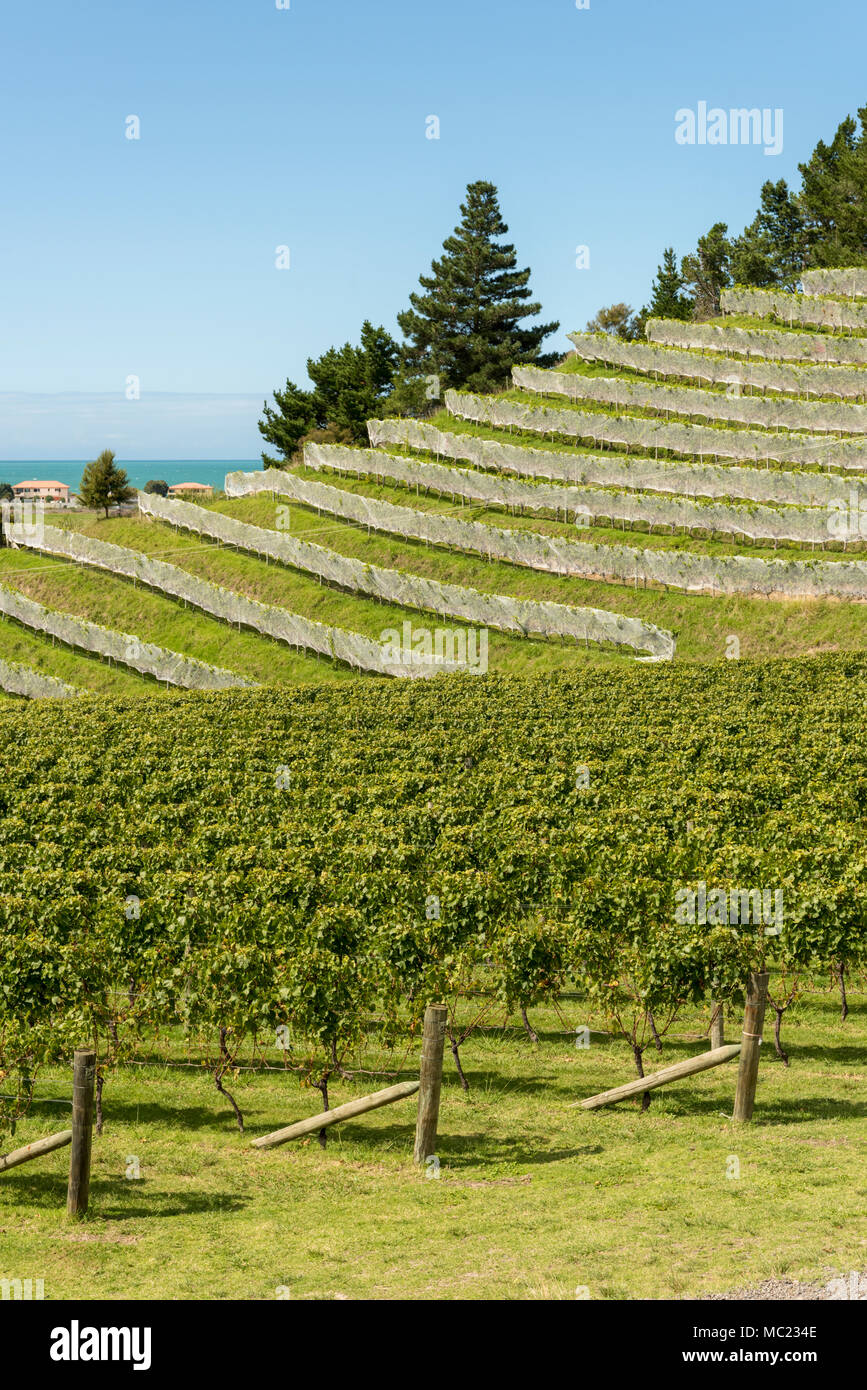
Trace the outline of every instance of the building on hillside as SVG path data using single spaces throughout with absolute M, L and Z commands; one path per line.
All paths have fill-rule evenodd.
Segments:
M 14 498 L 26 501 L 59 502 L 68 503 L 70 490 L 68 486 L 56 480 L 28 480 L 13 485 Z
M 168 493 L 170 497 L 199 496 L 197 497 L 213 496 L 213 487 L 195 482 L 183 482 L 169 486 Z

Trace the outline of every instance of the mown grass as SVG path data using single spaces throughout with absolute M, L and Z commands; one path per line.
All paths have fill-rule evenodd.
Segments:
M 575 1048 L 575 1026 L 603 1027 L 574 995 L 530 1014 L 542 1041 L 536 1046 L 496 1014 L 461 1049 L 472 1090 L 464 1096 L 447 1055 L 438 1141 L 440 1178 L 431 1180 L 411 1163 L 415 1106 L 411 1099 L 332 1130 L 325 1153 L 313 1138 L 267 1152 L 250 1149 L 248 1140 L 320 1109 L 318 1093 L 300 1092 L 291 1074 L 242 1072 L 231 1087 L 248 1120 L 243 1138 L 206 1073 L 165 1063 L 189 1060 L 182 1046 L 152 1068 L 127 1067 L 110 1076 L 105 1089 L 106 1131 L 94 1141 L 90 1213 L 76 1224 L 64 1217 L 68 1148 L 0 1176 L 0 1277 L 44 1278 L 46 1298 L 271 1299 L 287 1287 L 293 1299 L 570 1299 L 585 1285 L 591 1299 L 676 1299 L 739 1288 L 776 1275 L 823 1280 L 867 1264 L 867 995 L 852 991 L 850 1018 L 842 1025 L 835 994 L 809 995 L 784 1025 L 791 1066 L 786 1068 L 764 1047 L 754 1123 L 740 1128 L 730 1121 L 736 1062 L 658 1092 L 644 1115 L 634 1100 L 594 1114 L 571 1108 L 574 1101 L 635 1075 L 625 1043 L 594 1030 L 589 1051 Z M 648 1052 L 647 1070 L 705 1050 L 706 1011 L 685 1011 L 659 1054 Z M 7 1148 L 64 1127 L 68 1109 L 38 1101 Z M 70 1097 L 67 1068 L 39 1074 L 37 1097 Z M 389 1083 L 390 1075 L 331 1086 L 332 1105 Z M 418 1058 L 408 1057 L 398 1074 L 412 1076 Z M 125 1176 L 133 1157 L 139 1160 L 141 1179 Z M 726 1038 L 737 1039 L 741 1021 L 730 1019 Z M 368 1066 L 389 1065 L 377 1052 L 365 1058 Z
M 71 517 L 68 524 L 76 529 L 165 560 L 185 570 L 261 601 L 285 607 L 322 623 L 332 623 L 379 641 L 385 630 L 398 628 L 408 619 L 423 627 L 425 620 L 412 610 L 345 593 L 308 575 L 213 542 L 206 541 L 162 523 L 132 518 L 112 518 L 107 521 Z M 549 642 L 542 638 L 519 638 L 491 629 L 489 633 L 489 670 L 525 674 L 554 669 L 566 669 L 588 659 L 608 663 L 630 661 L 635 653 L 627 655 L 606 647 L 586 648 L 573 642 Z M 447 627 L 463 628 L 467 625 L 448 617 Z
M 674 632 L 678 640 L 677 659 L 704 662 L 724 659 L 729 636 L 738 636 L 742 659 L 764 659 L 864 649 L 867 638 L 867 605 L 831 600 L 770 600 L 759 597 L 701 595 L 550 575 L 524 568 L 373 533 L 368 537 L 364 529 L 292 504 L 290 522 L 295 533 L 355 558 L 493 592 L 602 608 L 636 617 Z M 162 524 L 113 520 L 94 524 L 94 533 L 116 542 L 138 546 L 188 568 L 190 548 L 198 548 L 198 569 L 204 576 L 239 588 L 242 574 L 252 596 L 289 604 L 299 603 L 291 570 L 197 541 Z M 581 660 L 631 662 L 631 657 L 596 648 L 508 638 L 490 633 L 491 663 L 500 656 L 505 642 L 518 649 L 505 669 L 518 673 L 531 669 L 549 669 Z M 250 498 L 215 502 L 213 506 L 254 524 L 275 528 L 277 506 L 266 493 Z M 313 584 L 321 610 L 308 612 L 309 617 L 329 612 L 336 591 Z M 371 484 L 369 494 L 399 501 L 399 491 Z M 419 498 L 432 507 L 448 507 L 446 501 Z M 409 610 L 393 610 L 397 620 L 412 616 Z M 233 573 L 215 567 L 217 562 L 237 566 Z M 138 528 L 135 534 L 119 528 L 131 525 Z M 466 507 L 463 516 L 475 515 L 475 509 Z M 378 615 L 389 610 L 373 604 Z
M 341 471 L 299 466 L 292 470 L 312 481 L 325 481 L 346 490 L 426 511 L 437 511 L 513 530 L 526 529 L 545 534 L 602 545 L 627 546 L 640 549 L 681 550 L 716 556 L 729 556 L 735 553 L 757 554 L 762 559 L 773 558 L 773 551 L 783 552 L 783 558 L 802 561 L 835 560 L 863 556 L 864 545 L 861 539 L 851 545 L 831 539 L 824 545 L 806 544 L 781 539 L 776 544 L 770 539 L 760 541 L 734 533 L 726 535 L 700 524 L 692 531 L 653 531 L 648 523 L 591 520 L 590 525 L 577 527 L 574 520 L 560 520 L 547 511 L 525 513 L 507 505 L 453 501 L 449 493 L 425 492 L 399 481 L 385 481 Z M 736 499 L 731 505 L 742 511 L 747 525 L 750 512 L 758 504 Z M 604 516 L 605 501 L 617 490 L 593 489 L 598 495 L 600 514 Z M 698 508 L 721 503 L 722 499 L 698 498 Z M 414 453 L 413 458 L 434 461 L 432 457 Z M 659 494 L 648 493 L 652 501 Z M 459 471 L 461 464 L 449 465 Z M 529 488 L 536 485 L 528 480 Z
M 867 639 L 867 606 L 830 600 L 770 600 L 760 597 L 701 595 L 550 575 L 528 569 L 373 533 L 369 537 L 361 527 L 291 504 L 292 533 L 365 561 L 519 597 L 597 607 L 637 617 L 673 632 L 678 638 L 677 659 L 703 662 L 723 659 L 729 635 L 739 636 L 742 657 L 760 659 L 817 654 L 824 651 L 863 650 Z M 272 530 L 276 523 L 276 505 L 266 493 L 255 497 L 217 502 L 214 507 L 240 519 Z M 400 490 L 366 484 L 364 493 L 399 502 Z M 417 500 L 433 507 L 447 508 L 449 504 L 430 498 Z M 476 518 L 477 510 L 466 506 L 460 514 Z M 573 535 L 583 540 L 589 532 L 571 529 Z
M 164 689 L 156 683 L 118 666 L 111 666 L 100 658 L 74 652 L 57 643 L 52 645 L 51 639 L 33 633 L 9 619 L 3 618 L 0 622 L 0 658 L 25 665 L 45 675 L 54 677 L 88 693 L 115 696 L 125 696 L 149 693 Z
M 0 580 L 46 606 L 70 613 L 109 628 L 136 635 L 143 640 L 225 668 L 262 683 L 303 683 L 352 679 L 356 673 L 329 660 L 302 655 L 283 644 L 249 631 L 236 632 L 230 625 L 196 610 L 184 608 L 181 602 L 111 574 L 33 552 L 0 550 Z M 134 546 L 136 536 L 152 534 L 147 523 L 112 520 L 101 525 L 92 519 L 80 522 L 81 528 L 106 540 Z M 51 650 L 50 639 L 31 639 Z M 127 539 L 129 525 L 138 529 Z M 146 691 L 154 684 L 139 682 Z M 222 582 L 217 574 L 206 576 Z M 94 660 L 95 671 L 102 666 Z M 172 553 L 163 558 L 174 560 Z

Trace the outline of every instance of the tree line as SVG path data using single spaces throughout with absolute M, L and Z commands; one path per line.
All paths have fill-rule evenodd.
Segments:
M 867 106 L 858 109 L 857 121 L 849 115 L 840 123 L 830 143 L 820 140 L 807 161 L 799 164 L 800 185 L 792 189 L 785 179 L 764 182 L 756 215 L 739 236 L 730 236 L 727 223 L 718 221 L 699 239 L 695 250 L 678 260 L 673 246 L 666 247 L 651 289 L 650 301 L 636 313 L 624 302 L 604 307 L 587 325 L 589 331 L 608 332 L 627 340 L 643 338 L 647 320 L 652 317 L 704 321 L 719 315 L 721 290 L 734 284 L 795 290 L 805 269 L 867 265 Z
M 468 185 L 459 223 L 409 299 L 410 306 L 396 316 L 404 340 L 399 343 L 384 327 L 365 320 L 358 345 L 348 342 L 306 362 L 311 389 L 289 380 L 264 404 L 259 429 L 271 452 L 262 452 L 264 466 L 281 466 L 295 457 L 306 441 L 366 444 L 366 419 L 378 414 L 421 415 L 433 409 L 449 386 L 484 393 L 505 387 L 513 364 L 553 365 L 562 354 L 544 350 L 545 341 L 560 328 L 559 322 L 537 322 L 542 306 L 532 298 L 529 268 L 519 268 L 515 246 L 509 242 L 494 183 L 479 181 Z M 642 338 L 650 316 L 702 321 L 719 314 L 721 289 L 734 283 L 795 289 L 804 268 L 867 265 L 867 109 L 841 122 L 830 144 L 820 140 L 808 160 L 799 165 L 800 185 L 792 189 L 785 179 L 764 183 L 756 216 L 738 236 L 730 236 L 727 223 L 718 220 L 679 261 L 673 246 L 665 248 L 646 305 L 636 312 L 625 302 L 604 306 L 587 324 L 588 330 L 630 339 Z

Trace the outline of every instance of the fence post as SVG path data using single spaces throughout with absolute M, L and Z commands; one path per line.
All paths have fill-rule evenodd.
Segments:
M 72 1141 L 67 1201 L 67 1214 L 71 1216 L 80 1215 L 87 1211 L 89 1194 L 96 1060 L 94 1049 L 76 1049 L 74 1055 L 72 1126 Z
M 711 1050 L 718 1049 L 724 1045 L 724 1004 L 711 998 L 711 1003 L 710 1046 Z
M 427 1006 L 424 1019 L 419 1094 L 414 1152 L 414 1163 L 424 1164 L 427 1158 L 434 1154 L 436 1144 L 447 1012 L 446 1004 L 432 1004 Z
M 769 974 L 765 972 L 751 972 L 747 987 L 741 1049 L 733 1116 L 733 1120 L 747 1122 L 752 1119 L 760 1055 L 760 1046 L 766 1005 Z

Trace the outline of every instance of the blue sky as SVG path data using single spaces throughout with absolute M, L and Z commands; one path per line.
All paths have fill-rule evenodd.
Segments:
M 90 457 L 109 443 L 121 458 L 254 458 L 261 447 L 256 424 L 263 398 L 288 377 L 304 382 L 306 358 L 356 335 L 365 316 L 396 332 L 395 315 L 455 224 L 466 182 L 485 177 L 499 185 L 504 215 L 546 317 L 561 319 L 561 336 L 613 299 L 642 304 L 666 243 L 684 253 L 715 219 L 739 231 L 753 216 L 765 178 L 796 177 L 798 161 L 867 100 L 864 59 L 867 18 L 862 0 L 809 5 L 803 0 L 732 0 L 723 7 L 695 5 L 695 0 L 594 0 L 580 11 L 572 0 L 294 0 L 283 10 L 272 0 L 90 0 L 83 6 L 43 0 L 39 5 L 4 5 L 0 79 L 0 458 L 26 460 Z M 768 157 L 760 146 L 680 146 L 674 141 L 675 111 L 708 106 L 783 109 L 784 151 Z M 590 247 L 590 269 L 575 268 L 577 245 Z M 290 247 L 290 269 L 275 268 L 276 247 Z M 426 139 L 426 117 L 439 117 L 440 139 Z M 126 139 L 128 116 L 140 118 L 140 139 Z M 126 399 L 129 377 L 138 377 L 140 399 Z

